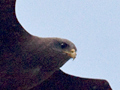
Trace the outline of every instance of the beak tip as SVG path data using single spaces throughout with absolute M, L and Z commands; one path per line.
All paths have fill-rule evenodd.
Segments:
M 76 53 L 75 49 L 71 49 L 71 55 L 70 55 L 73 59 L 74 60 L 75 59 L 77 54 Z

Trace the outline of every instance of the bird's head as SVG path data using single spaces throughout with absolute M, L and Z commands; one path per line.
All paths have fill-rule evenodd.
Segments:
M 76 57 L 76 52 L 77 50 L 74 44 L 70 41 L 66 39 L 55 38 L 54 40 L 53 38 L 52 45 L 52 49 L 56 52 L 63 54 L 63 56 L 70 58 L 71 58 L 75 59 Z
M 43 40 L 41 39 L 42 40 L 42 44 L 45 44 L 41 46 L 45 46 L 41 48 L 43 48 L 43 54 L 45 55 L 41 55 L 44 57 L 41 57 L 43 62 L 44 65 L 45 63 L 45 67 L 49 67 L 49 64 L 51 68 L 52 67 L 58 68 L 62 66 L 64 64 L 71 58 L 75 59 L 76 57 L 76 52 L 77 50 L 75 45 L 70 41 L 66 39 L 56 38 L 44 38 Z

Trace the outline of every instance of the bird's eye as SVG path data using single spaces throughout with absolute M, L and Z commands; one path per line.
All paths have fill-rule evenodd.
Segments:
M 63 49 L 67 47 L 68 45 L 67 44 L 62 42 L 61 45 L 62 50 Z

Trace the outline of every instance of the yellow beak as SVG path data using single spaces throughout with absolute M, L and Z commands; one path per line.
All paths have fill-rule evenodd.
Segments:
M 72 58 L 73 58 L 73 61 L 75 59 L 77 54 L 76 53 L 75 49 L 71 49 L 68 53 L 68 51 L 65 51 L 66 54 Z

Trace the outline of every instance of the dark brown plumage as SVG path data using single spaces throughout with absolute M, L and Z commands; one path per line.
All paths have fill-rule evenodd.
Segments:
M 42 90 L 42 87 L 46 89 L 50 89 L 49 84 L 53 86 L 53 88 L 57 90 L 58 89 L 60 88 L 72 90 L 72 88 L 78 88 L 80 85 L 80 89 L 86 87 L 86 83 L 85 85 L 83 84 L 87 82 L 81 79 L 83 78 L 77 78 L 73 76 L 68 75 L 59 70 L 60 67 L 71 58 L 75 58 L 76 54 L 76 48 L 74 44 L 68 40 L 59 38 L 41 38 L 34 36 L 30 34 L 21 26 L 17 20 L 15 13 L 15 1 L 17 0 L 0 0 L 0 51 L 0 89 L 3 90 L 25 90 L 34 88 L 39 89 L 39 86 Z M 96 84 L 98 80 L 93 81 L 92 79 L 85 79 L 92 83 L 89 85 L 87 83 L 87 87 L 90 87 L 95 85 L 100 86 L 103 80 L 99 80 L 100 83 Z M 72 83 L 76 82 L 76 84 L 69 84 L 67 85 L 71 85 L 71 87 L 64 86 L 63 84 L 67 84 L 70 81 Z M 107 88 L 111 88 L 108 85 Z M 102 88 L 104 85 L 103 83 Z M 49 87 L 44 87 L 47 86 Z
M 39 84 L 49 77 L 51 75 L 63 65 L 68 60 L 75 57 L 76 48 L 74 44 L 68 40 L 59 38 L 41 38 L 31 35 L 24 30 L 17 20 L 15 14 L 15 0 L 1 0 L 0 3 L 0 49 L 1 50 L 0 57 L 0 88 L 3 89 L 10 89 L 8 88 L 15 89 L 29 89 Z M 70 51 L 73 50 L 74 50 L 74 52 Z
M 39 85 L 31 89 L 32 90 L 112 90 L 110 86 L 106 80 L 95 79 L 91 79 L 78 77 L 72 76 L 74 75 L 69 75 L 60 70 L 57 71 L 45 81 Z

